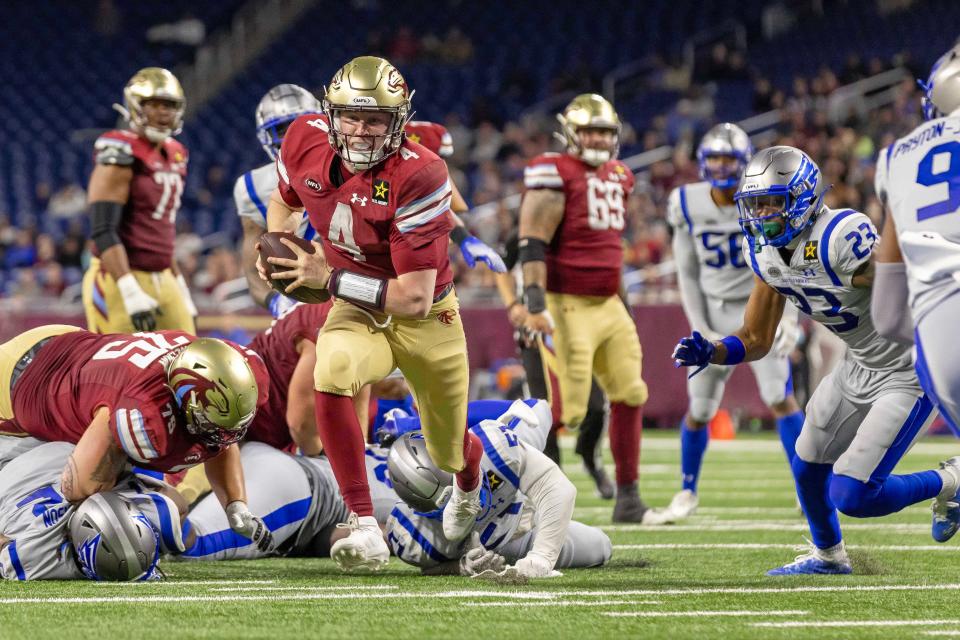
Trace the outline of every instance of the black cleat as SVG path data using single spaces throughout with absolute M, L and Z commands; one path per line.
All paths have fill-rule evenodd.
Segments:
M 583 464 L 584 470 L 588 473 L 595 483 L 597 495 L 602 499 L 607 500 L 613 499 L 615 494 L 615 488 L 602 464 L 598 465 L 593 462 L 585 459 Z
M 617 495 L 612 518 L 613 522 L 634 523 L 642 523 L 644 514 L 649 510 L 639 495 L 636 482 L 628 485 L 621 485 L 617 487 Z

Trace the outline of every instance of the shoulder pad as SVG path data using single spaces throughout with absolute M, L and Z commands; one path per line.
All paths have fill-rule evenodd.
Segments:
M 125 136 L 121 136 L 123 132 L 112 131 L 102 135 L 95 141 L 94 148 L 95 160 L 97 164 L 106 165 L 131 166 L 135 158 L 134 141 Z

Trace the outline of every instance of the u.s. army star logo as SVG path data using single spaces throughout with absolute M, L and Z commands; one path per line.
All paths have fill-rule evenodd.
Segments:
M 812 240 L 805 243 L 804 248 L 803 257 L 805 261 L 816 261 L 818 258 L 818 240 Z
M 383 179 L 376 179 L 373 183 L 372 199 L 373 203 L 381 205 L 388 205 L 389 201 L 389 191 L 390 187 L 388 182 Z
M 504 482 L 493 470 L 488 470 L 486 475 L 490 488 L 491 492 L 496 491 L 499 486 Z

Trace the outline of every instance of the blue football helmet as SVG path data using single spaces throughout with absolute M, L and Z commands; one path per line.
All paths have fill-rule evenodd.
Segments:
M 746 166 L 752 158 L 754 149 L 748 135 L 737 125 L 730 123 L 722 123 L 713 127 L 706 133 L 701 141 L 696 154 L 701 178 L 709 182 L 714 187 L 720 189 L 730 189 L 736 187 Z M 733 157 L 738 160 L 737 169 L 732 172 L 720 172 L 712 171 L 707 165 L 707 159 L 712 156 L 722 156 Z
M 930 74 L 925 82 L 921 80 L 917 81 L 924 93 L 921 103 L 924 120 L 929 120 L 948 115 L 960 108 L 960 43 L 938 59 L 932 68 Z
M 319 102 L 312 93 L 297 85 L 291 84 L 281 84 L 271 88 L 258 104 L 256 111 L 256 123 L 257 137 L 270 159 L 275 160 L 287 128 L 295 119 L 304 114 L 315 113 L 319 114 L 321 110 Z
M 828 189 L 818 166 L 806 153 L 790 146 L 774 146 L 758 152 L 745 168 L 742 182 L 734 197 L 738 207 L 741 227 L 752 243 L 761 246 L 785 247 L 806 228 L 813 223 L 815 215 L 823 206 L 823 197 Z

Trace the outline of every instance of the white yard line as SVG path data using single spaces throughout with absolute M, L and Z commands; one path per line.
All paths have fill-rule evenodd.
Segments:
M 891 627 L 914 626 L 953 625 L 960 624 L 960 619 L 946 619 L 940 620 L 932 619 L 930 620 L 854 620 L 832 621 L 815 620 L 803 621 L 768 622 L 751 623 L 751 626 L 771 628 L 831 627 Z
M 129 588 L 134 587 L 195 585 L 234 585 L 241 583 L 248 585 L 264 585 L 275 584 L 277 580 L 251 580 L 245 579 L 223 580 L 188 580 L 178 581 L 174 578 L 168 576 L 168 580 L 137 582 L 101 582 L 99 581 L 88 583 L 100 588 L 109 587 Z
M 339 593 L 325 592 L 323 593 L 310 593 L 259 595 L 206 595 L 200 594 L 184 596 L 145 595 L 131 596 L 16 598 L 0 598 L 0 604 L 80 604 L 103 603 L 128 603 L 225 602 L 254 601 L 338 600 L 383 599 L 384 593 Z M 432 593 L 427 591 L 405 592 L 393 592 L 389 594 L 390 599 L 405 598 L 444 598 L 463 599 L 484 597 L 501 599 L 538 600 L 551 600 L 566 594 L 562 592 L 529 592 L 475 591 L 465 590 Z M 617 591 L 606 595 L 620 595 Z
M 601 606 L 642 605 L 658 605 L 663 603 L 659 600 L 628 600 L 570 601 L 548 600 L 550 601 L 508 602 L 471 602 L 463 603 L 463 606 L 470 607 L 479 607 L 483 608 L 492 607 L 549 607 L 558 606 L 562 607 L 569 606 L 573 607 L 582 606 L 588 607 Z
M 955 637 L 960 637 L 960 630 L 929 630 L 927 631 L 921 631 L 922 634 L 932 636 Z
M 742 617 L 765 616 L 793 616 L 808 615 L 810 611 L 795 610 L 722 610 L 720 611 L 677 611 L 673 612 L 667 611 L 621 612 L 601 612 L 600 615 L 611 617 L 642 617 L 646 618 L 667 617 Z
M 805 546 L 798 544 L 752 543 L 664 543 L 662 544 L 629 544 L 613 545 L 613 549 L 628 550 L 701 550 L 720 549 L 743 550 L 786 549 L 803 550 Z M 847 545 L 847 549 L 857 549 L 869 551 L 897 551 L 949 552 L 953 553 L 960 552 L 960 546 L 938 545 Z
M 258 587 L 254 586 L 250 587 L 245 586 L 239 587 L 211 588 L 211 592 L 281 591 L 298 591 L 313 592 L 336 591 L 374 591 L 395 590 L 399 588 L 397 585 L 360 585 L 326 586 L 314 586 L 303 585 L 299 586 L 274 586 Z
M 596 525 L 605 531 L 628 532 L 649 532 L 653 531 L 672 532 L 716 531 L 798 531 L 805 532 L 809 530 L 808 525 L 801 521 L 786 521 L 782 522 L 742 520 L 743 521 L 710 521 L 699 524 L 693 523 L 678 525 L 608 525 L 604 524 Z M 841 527 L 846 531 L 860 530 L 869 531 L 880 531 L 902 533 L 920 533 L 930 535 L 930 524 L 891 523 L 887 524 L 877 523 L 845 523 Z

